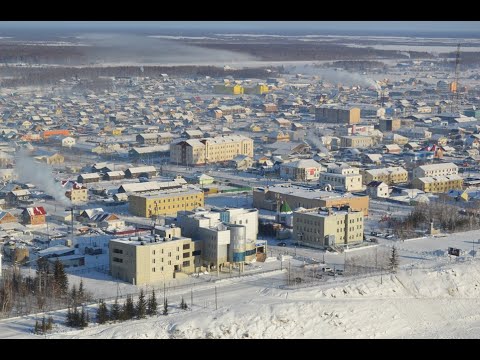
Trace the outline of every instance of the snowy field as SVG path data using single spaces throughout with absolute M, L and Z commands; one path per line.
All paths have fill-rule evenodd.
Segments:
M 453 264 L 442 269 L 432 270 L 399 271 L 396 275 L 370 277 L 344 282 L 340 285 L 332 283 L 306 289 L 285 290 L 278 287 L 285 274 L 277 272 L 270 276 L 252 276 L 248 279 L 236 280 L 222 280 L 218 285 L 218 307 L 215 311 L 213 288 L 195 289 L 193 310 L 184 311 L 178 308 L 178 298 L 170 297 L 172 306 L 168 316 L 160 315 L 146 319 L 114 324 L 98 325 L 94 324 L 83 330 L 72 330 L 61 325 L 55 325 L 53 333 L 46 336 L 50 338 L 476 338 L 480 337 L 480 315 L 478 311 L 478 296 L 480 292 L 480 262 L 473 262 Z M 40 337 L 30 333 L 35 317 L 11 319 L 0 322 L 0 338 L 31 338 Z M 65 314 L 58 314 L 54 316 L 56 323 Z M 157 294 L 161 301 L 163 295 Z

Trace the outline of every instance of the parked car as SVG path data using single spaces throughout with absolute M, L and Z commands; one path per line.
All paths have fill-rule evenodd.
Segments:
M 298 277 L 297 276 L 294 280 L 295 283 L 300 283 L 304 280 L 302 278 Z
M 374 231 L 373 231 L 369 234 L 372 236 L 377 236 L 378 234 L 378 232 Z
M 321 270 L 324 272 L 329 272 L 333 271 L 333 269 L 327 266 L 328 267 L 325 267 Z
M 340 269 L 336 269 L 335 271 L 337 275 L 344 275 L 344 270 Z
M 393 234 L 389 234 L 384 237 L 387 239 L 394 239 L 395 237 L 395 235 Z
M 288 245 L 284 242 L 280 242 L 279 244 L 278 242 L 278 246 L 286 247 Z

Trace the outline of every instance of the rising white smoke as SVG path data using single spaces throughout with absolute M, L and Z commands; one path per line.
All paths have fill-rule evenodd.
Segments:
M 16 153 L 16 163 L 15 168 L 19 181 L 26 183 L 32 183 L 47 194 L 52 196 L 61 203 L 66 206 L 71 206 L 71 201 L 66 197 L 64 189 L 59 182 L 55 182 L 52 172 L 51 167 L 46 164 L 39 163 L 29 156 L 23 150 Z
M 341 70 L 336 70 L 325 68 L 320 68 L 307 65 L 302 66 L 289 66 L 285 68 L 291 73 L 299 73 L 305 75 L 317 76 L 321 79 L 333 83 L 353 86 L 357 85 L 358 86 L 368 87 L 373 86 L 377 90 L 381 89 L 380 85 L 374 80 L 364 75 L 347 71 Z
M 307 136 L 306 139 L 307 142 L 317 148 L 320 152 L 325 154 L 328 155 L 329 153 L 329 151 L 328 150 L 320 140 L 317 135 L 310 132 Z

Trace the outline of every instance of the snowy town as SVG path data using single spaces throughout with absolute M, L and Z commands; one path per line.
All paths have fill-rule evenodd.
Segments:
M 134 63 L 128 71 L 101 70 L 94 74 L 69 66 L 42 86 L 14 82 L 43 72 L 43 68 L 13 58 L 0 66 L 0 338 L 431 338 L 480 336 L 476 302 L 480 292 L 480 264 L 476 256 L 480 242 L 480 64 L 471 59 L 480 51 L 480 39 L 450 39 L 440 46 L 437 41 L 397 45 L 400 50 L 390 50 L 387 38 L 377 57 L 343 60 L 275 63 L 257 60 L 252 64 L 222 63 L 188 72 Z M 173 39 L 186 47 L 199 47 L 205 39 Z M 0 46 L 23 46 L 23 40 L 0 38 Z M 445 312 L 446 308 L 462 309 L 454 316 Z M 230 37 L 231 44 L 239 44 L 246 39 Z M 53 72 L 57 65 L 44 65 L 44 70 Z M 204 48 L 216 51 L 214 40 Z

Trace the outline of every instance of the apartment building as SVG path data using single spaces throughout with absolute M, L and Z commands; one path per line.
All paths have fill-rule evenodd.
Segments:
M 330 185 L 333 189 L 347 191 L 361 191 L 363 188 L 362 180 L 362 176 L 359 172 L 359 168 L 349 167 L 333 166 L 329 166 L 326 172 L 320 174 L 319 185 L 323 187 Z
M 293 238 L 302 244 L 314 247 L 324 248 L 330 246 L 339 246 L 360 243 L 363 241 L 364 229 L 364 216 L 362 211 L 353 211 L 349 208 L 345 210 L 330 208 L 318 208 L 298 211 L 293 212 Z
M 173 163 L 189 166 L 228 162 L 238 155 L 246 155 L 253 158 L 253 140 L 243 135 L 230 135 L 224 136 L 198 139 L 180 140 L 170 145 L 170 162 Z
M 375 181 L 383 182 L 388 185 L 406 183 L 408 182 L 408 171 L 401 167 L 388 167 L 386 168 L 370 169 L 364 170 L 363 175 L 363 183 L 368 184 Z
M 157 192 L 142 194 L 133 194 L 128 196 L 129 212 L 133 215 L 150 218 L 150 217 L 158 215 L 175 215 L 178 211 L 185 210 L 192 210 L 196 208 L 204 206 L 204 192 L 195 187 L 191 186 L 189 187 L 167 190 L 161 192 Z
M 373 146 L 374 145 L 373 138 L 369 136 L 364 136 L 354 135 L 352 136 L 341 136 L 340 139 L 340 147 L 343 148 L 368 148 Z
M 385 132 L 392 132 L 397 130 L 401 128 L 401 119 L 394 119 L 390 118 L 388 119 L 380 119 L 379 122 L 379 127 L 380 131 Z
M 447 192 L 451 190 L 461 190 L 463 187 L 463 178 L 459 175 L 449 175 L 445 176 L 441 176 L 423 177 L 413 179 L 412 183 L 413 187 L 421 190 L 425 192 L 436 193 L 443 193 Z
M 369 200 L 369 196 L 333 191 L 328 191 L 287 184 L 281 184 L 272 186 L 254 188 L 253 193 L 253 207 L 272 211 L 276 211 L 282 202 L 287 202 L 292 209 L 302 207 L 308 209 L 322 207 L 338 207 L 346 205 L 350 206 L 353 211 L 363 211 L 364 215 L 368 217 Z
M 413 178 L 430 177 L 435 176 L 439 176 L 458 175 L 458 166 L 453 163 L 440 163 L 438 164 L 423 165 L 413 169 Z
M 109 245 L 109 256 L 110 272 L 113 278 L 117 278 L 135 285 L 143 285 L 167 281 L 185 276 L 185 274 L 190 274 L 196 271 L 201 266 L 196 264 L 195 259 L 200 254 L 197 248 L 200 244 L 193 241 L 189 238 L 181 236 L 168 238 L 163 238 L 157 235 L 154 236 L 144 236 L 115 239 L 110 240 Z
M 304 159 L 295 161 L 281 164 L 280 167 L 280 177 L 283 179 L 288 179 L 296 181 L 309 181 L 318 180 L 321 172 L 323 168 L 319 163 L 314 160 L 310 159 Z
M 355 124 L 360 122 L 360 108 L 354 107 L 343 106 L 336 104 L 329 104 L 327 105 L 323 105 L 316 107 L 315 112 L 315 120 L 320 122 L 342 124 Z

